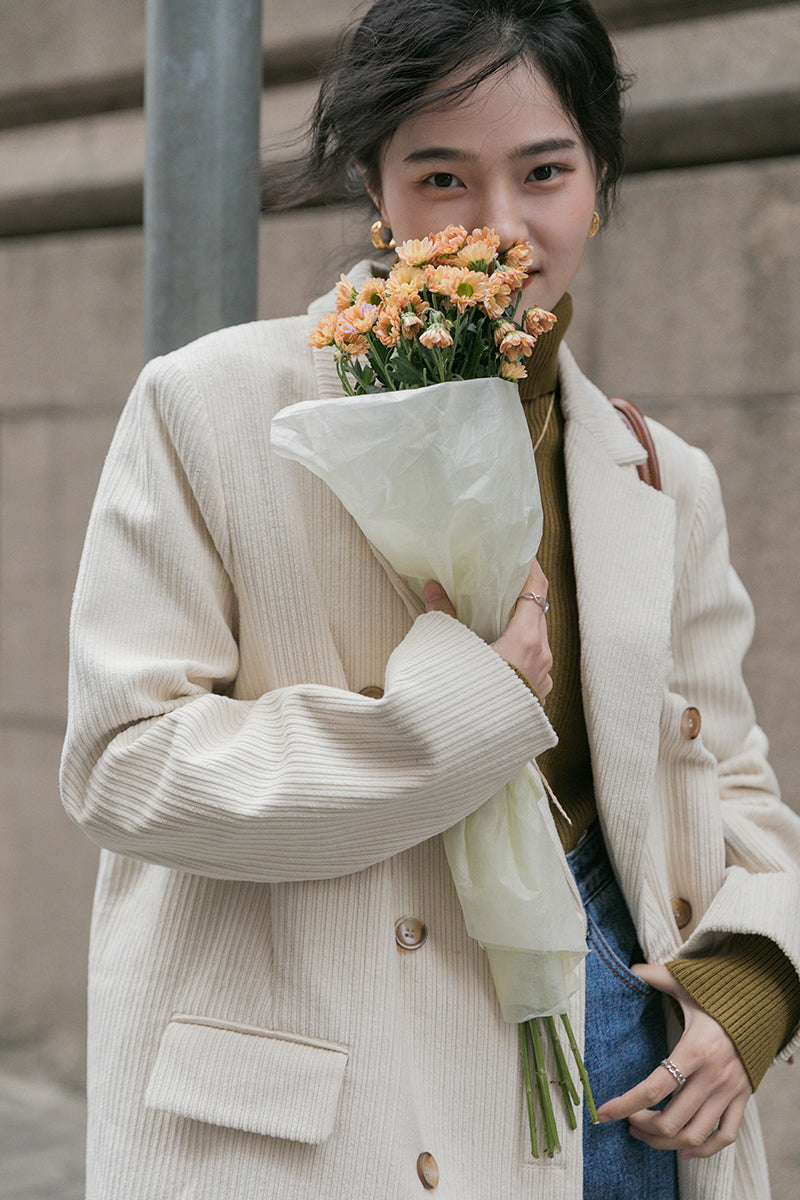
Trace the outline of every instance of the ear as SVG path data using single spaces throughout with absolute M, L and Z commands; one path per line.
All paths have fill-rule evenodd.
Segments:
M 382 220 L 386 223 L 382 211 L 382 200 L 379 188 L 373 186 L 369 181 L 367 170 L 361 163 L 355 160 L 354 164 L 361 176 L 365 189 Z

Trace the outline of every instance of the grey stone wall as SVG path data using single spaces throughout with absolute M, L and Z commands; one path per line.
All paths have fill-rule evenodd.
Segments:
M 65 715 L 67 616 L 83 534 L 102 460 L 121 406 L 142 362 L 143 0 L 5 0 L 0 18 L 0 740 L 0 1039 L 36 1041 L 61 1073 L 79 1078 L 82 1059 L 86 942 L 96 851 L 67 821 L 58 806 L 56 776 Z M 627 396 L 710 453 L 720 472 L 729 512 L 733 560 L 756 602 L 759 625 L 747 673 L 788 799 L 800 812 L 800 765 L 795 747 L 800 705 L 795 684 L 800 636 L 794 616 L 800 606 L 800 493 L 795 466 L 800 445 L 800 354 L 796 328 L 800 285 L 800 5 L 692 0 L 605 0 L 624 61 L 638 75 L 628 125 L 632 151 L 620 222 L 590 243 L 575 293 L 576 317 L 569 341 L 588 373 L 609 391 Z M 363 218 L 335 205 L 262 219 L 260 312 L 264 317 L 299 309 L 334 275 L 369 248 Z M 310 106 L 314 73 L 352 5 L 309 0 L 265 3 L 263 137 L 266 182 L 283 157 L 282 143 Z M 790 1070 L 777 1070 L 763 1086 L 773 1163 L 780 1188 L 800 1163 L 781 1131 L 800 1094 Z

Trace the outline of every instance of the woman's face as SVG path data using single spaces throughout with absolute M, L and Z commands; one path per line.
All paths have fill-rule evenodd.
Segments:
M 468 228 L 492 226 L 501 237 L 501 250 L 522 239 L 534 245 L 534 266 L 523 288 L 523 305 L 552 309 L 570 285 L 580 263 L 593 217 L 597 179 L 593 160 L 546 79 L 521 63 L 508 73 L 491 76 L 465 98 L 445 108 L 425 110 L 401 124 L 385 148 L 381 173 L 381 193 L 375 200 L 397 243 L 434 233 L 453 223 Z

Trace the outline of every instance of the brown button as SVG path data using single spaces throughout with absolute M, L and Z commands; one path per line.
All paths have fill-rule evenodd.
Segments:
M 697 708 L 693 707 L 688 707 L 683 713 L 681 717 L 681 733 L 684 738 L 688 740 L 694 740 L 699 735 L 701 728 L 701 715 Z
M 359 694 L 369 698 L 378 699 L 382 698 L 384 695 L 384 689 L 376 685 L 369 685 L 359 690 Z
M 692 908 L 690 903 L 684 898 L 672 898 L 671 905 L 674 917 L 678 929 L 684 929 L 692 921 Z
M 416 950 L 424 944 L 427 938 L 427 928 L 423 921 L 413 916 L 403 916 L 395 923 L 395 938 L 399 947 L 409 950 Z
M 439 1170 L 435 1159 L 431 1153 L 423 1152 L 418 1156 L 417 1163 L 417 1171 L 419 1178 L 422 1183 L 424 1188 L 428 1190 L 433 1190 L 438 1186 L 439 1180 Z

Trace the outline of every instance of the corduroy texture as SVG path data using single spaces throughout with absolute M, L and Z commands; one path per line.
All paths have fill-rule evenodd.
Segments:
M 179 1014 L 171 1020 L 162 1038 L 145 1097 L 145 1106 L 193 1120 L 308 1144 L 322 1143 L 332 1133 L 348 1055 L 347 1048 L 240 1026 L 225 1026 Z
M 273 461 L 268 444 L 269 417 L 279 405 L 314 397 L 324 376 L 303 344 L 314 318 L 261 324 L 215 334 L 147 368 L 125 415 L 101 482 L 77 587 L 72 628 L 71 711 L 62 775 L 65 805 L 103 847 L 92 926 L 87 1200 L 291 1196 L 293 1200 L 414 1200 L 421 1195 L 416 1158 L 430 1152 L 439 1163 L 441 1200 L 575 1200 L 581 1189 L 581 1139 L 561 1126 L 562 1157 L 535 1165 L 529 1156 L 516 1030 L 502 1023 L 483 952 L 467 936 L 438 834 L 554 738 L 531 691 L 478 639 L 442 613 L 413 618 L 404 595 L 326 488 L 298 467 Z M 669 899 L 681 894 L 694 906 L 686 952 L 707 952 L 733 932 L 767 935 L 798 965 L 800 822 L 778 801 L 738 665 L 752 628 L 748 602 L 729 570 L 720 495 L 707 459 L 655 426 L 665 493 L 642 487 L 633 467 L 642 450 L 561 348 L 564 445 L 581 638 L 583 696 L 599 819 L 647 957 L 663 963 L 682 950 Z M 315 1145 L 213 1123 L 234 1119 L 194 1048 L 168 1034 L 176 1014 L 188 1014 L 237 1040 L 241 1030 L 348 1049 L 331 1135 Z M 736 1148 L 681 1168 L 681 1200 L 767 1200 L 756 1109 L 749 1104 Z M 393 925 L 405 914 L 424 920 L 429 936 L 415 952 L 397 947 Z M 267 1087 L 257 1116 L 261 1128 L 286 1128 L 285 1098 Z M 302 1065 L 310 1087 L 331 1098 L 326 1057 Z M 702 738 L 687 744 L 679 727 L 689 702 L 703 714 Z M 580 1036 L 584 1015 L 579 991 L 569 1013 Z M 150 1082 L 164 1107 L 144 1103 Z M 384 685 L 383 700 L 357 694 Z
M 538 358 L 528 359 L 528 377 L 520 383 L 520 394 L 534 446 L 544 514 L 544 531 L 538 558 L 549 583 L 548 635 L 553 656 L 553 689 L 544 702 L 545 711 L 558 735 L 559 744 L 540 755 L 538 762 L 569 820 L 553 805 L 553 816 L 565 851 L 570 851 L 597 816 L 588 739 L 581 700 L 579 628 L 564 463 L 564 419 L 560 403 L 551 408 L 558 348 L 572 317 L 572 304 L 568 294 L 555 308 L 559 323 L 537 343 Z M 769 1066 L 800 1021 L 800 984 L 785 955 L 768 937 L 734 937 L 726 954 L 668 962 L 668 967 L 690 995 L 725 1028 L 739 1050 L 753 1087 L 757 1088 Z

